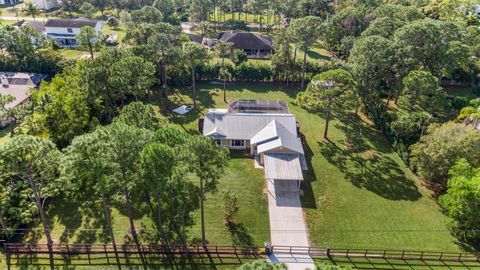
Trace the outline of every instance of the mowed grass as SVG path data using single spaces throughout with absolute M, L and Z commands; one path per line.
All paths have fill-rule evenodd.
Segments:
M 329 142 L 322 138 L 325 122 L 323 116 L 307 112 L 294 104 L 296 91 L 291 89 L 283 90 L 281 85 L 263 84 L 235 84 L 228 87 L 228 100 L 237 99 L 279 99 L 289 102 L 291 112 L 296 115 L 302 133 L 305 137 L 305 149 L 310 168 L 303 186 L 302 202 L 305 209 L 311 244 L 338 247 L 363 248 L 408 249 L 451 251 L 458 250 L 446 226 L 446 218 L 437 204 L 431 197 L 431 193 L 425 189 L 396 153 L 383 135 L 365 121 L 356 117 L 351 113 L 336 114 L 330 125 Z M 217 106 L 224 107 L 222 91 L 212 84 L 202 84 L 200 93 L 201 105 L 207 107 Z
M 333 247 L 453 251 L 458 250 L 445 225 L 446 219 L 433 199 L 429 191 L 425 189 L 393 150 L 383 135 L 365 122 L 350 113 L 336 114 L 330 126 L 330 141 L 323 140 L 324 118 L 320 115 L 310 113 L 293 104 L 297 91 L 293 89 L 284 89 L 281 85 L 256 83 L 252 84 L 232 84 L 228 86 L 227 99 L 277 99 L 289 102 L 291 112 L 296 115 L 302 133 L 305 137 L 305 150 L 310 169 L 305 176 L 306 180 L 302 187 L 302 202 L 305 209 L 310 241 L 314 245 L 325 245 Z M 232 158 L 224 177 L 219 180 L 218 191 L 207 195 L 206 205 L 206 236 L 211 244 L 231 244 L 252 243 L 260 245 L 269 240 L 267 198 L 263 191 L 263 170 L 254 169 L 251 158 L 242 156 L 240 152 L 232 153 Z M 84 219 L 73 206 L 66 205 L 53 210 L 59 214 L 51 215 L 55 239 L 61 239 L 66 227 L 74 229 L 68 241 L 102 242 L 102 236 L 98 235 L 86 241 L 88 234 L 84 229 L 102 229 L 103 219 L 78 222 Z M 222 91 L 217 84 L 201 83 L 199 87 L 199 110 L 183 116 L 167 115 L 174 124 L 189 131 L 196 129 L 198 119 L 211 107 L 225 108 Z M 236 229 L 231 231 L 223 223 L 222 194 L 229 189 L 240 199 L 240 212 L 236 219 Z M 116 209 L 113 214 L 115 231 L 118 238 L 123 239 L 128 230 L 128 221 L 124 214 Z M 185 89 L 179 94 L 171 97 L 177 105 L 191 103 L 189 89 Z M 192 238 L 200 238 L 199 210 L 194 214 L 197 224 L 189 230 Z M 136 222 L 139 227 L 151 228 L 151 222 L 146 215 L 139 215 Z M 37 241 L 43 241 L 41 230 Z M 77 224 L 67 224 L 69 219 Z M 197 181 L 193 176 L 191 181 Z

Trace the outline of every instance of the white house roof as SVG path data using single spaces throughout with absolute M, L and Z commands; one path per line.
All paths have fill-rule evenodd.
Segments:
M 256 134 L 252 137 L 250 143 L 253 144 L 257 144 L 278 138 L 283 138 L 291 140 L 294 140 L 298 137 L 276 120 L 272 120 L 272 121 Z
M 258 154 L 268 152 L 277 152 L 285 150 L 289 150 L 295 152 L 299 154 L 304 154 L 303 148 L 299 138 L 284 138 L 280 137 L 271 141 L 263 143 L 257 145 L 257 152 Z
M 299 181 L 303 180 L 302 167 L 301 167 L 299 155 L 291 154 L 276 154 L 266 153 L 264 156 L 264 164 L 265 176 L 267 179 L 284 180 L 292 180 Z
M 220 131 L 225 139 L 250 140 L 270 123 L 275 120 L 279 125 L 283 126 L 283 128 L 296 136 L 296 120 L 293 114 L 256 113 L 230 113 L 225 110 L 214 109 L 209 111 L 205 116 L 203 131 L 203 135 L 212 137 L 215 131 Z M 265 133 L 269 133 L 266 130 Z

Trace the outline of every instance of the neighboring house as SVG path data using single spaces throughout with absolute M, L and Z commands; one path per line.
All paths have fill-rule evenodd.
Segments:
M 16 98 L 11 102 L 6 105 L 7 108 L 13 108 L 23 103 L 29 99 L 31 93 L 31 89 L 39 86 L 40 82 L 45 79 L 48 75 L 37 73 L 30 73 L 8 72 L 0 72 L 0 79 L 1 83 L 0 90 L 0 95 L 10 95 Z
M 80 18 L 81 19 L 49 19 L 45 25 L 45 29 L 47 38 L 53 38 L 58 45 L 64 47 L 75 48 L 79 43 L 76 38 L 76 35 L 80 33 L 80 29 L 85 26 L 89 26 L 95 29 L 100 34 L 103 30 L 102 23 L 97 21 Z
M 40 36 L 44 36 L 45 34 L 45 26 L 44 24 L 40 22 L 28 21 L 23 20 L 11 25 L 15 28 L 25 27 L 28 26 L 33 28 Z M 31 37 L 32 41 L 38 44 L 39 42 L 39 38 L 34 36 Z
M 243 50 L 249 58 L 256 58 L 265 59 L 275 52 L 272 41 L 269 37 L 258 35 L 253 33 L 245 32 L 228 31 L 221 34 L 219 39 L 233 44 L 233 48 L 239 50 Z
M 214 139 L 217 145 L 234 149 L 246 149 L 253 155 L 257 166 L 263 166 L 266 179 L 297 181 L 299 186 L 303 178 L 302 170 L 307 170 L 302 142 L 298 134 L 298 126 L 294 115 L 289 113 L 288 106 L 285 102 L 270 100 L 237 100 L 229 103 L 228 109 L 210 109 L 206 114 L 201 127 L 203 135 Z
M 35 5 L 40 9 L 47 10 L 53 9 L 59 6 L 59 2 L 56 0 L 29 0 L 29 2 L 31 2 Z
M 17 0 L 0 0 L 0 5 L 15 5 L 19 3 L 21 1 Z

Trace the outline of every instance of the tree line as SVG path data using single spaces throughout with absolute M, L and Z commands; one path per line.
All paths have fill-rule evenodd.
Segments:
M 180 243 L 188 244 L 187 230 L 193 223 L 191 213 L 201 204 L 202 228 L 204 230 L 203 213 L 204 193 L 214 190 L 218 179 L 223 173 L 228 160 L 228 150 L 216 147 L 213 141 L 200 135 L 192 135 L 178 129 L 171 128 L 161 124 L 155 114 L 153 107 L 137 102 L 133 102 L 123 108 L 119 116 L 109 125 L 99 126 L 92 131 L 76 137 L 69 146 L 60 150 L 55 144 L 48 139 L 29 135 L 17 135 L 1 146 L 0 160 L 0 187 L 1 191 L 0 223 L 4 237 L 13 237 L 12 233 L 20 226 L 33 223 L 38 217 L 42 224 L 50 252 L 53 241 L 48 216 L 48 209 L 63 201 L 72 201 L 86 209 L 94 209 L 101 207 L 110 242 L 115 245 L 117 240 L 113 231 L 111 212 L 112 205 L 125 208 L 129 221 L 129 240 L 140 247 L 140 242 L 146 242 L 167 244 Z M 140 238 L 134 223 L 136 211 L 144 206 L 157 229 L 148 238 Z M 196 175 L 199 180 L 198 186 L 189 180 L 190 175 Z M 206 243 L 204 232 L 202 242 Z

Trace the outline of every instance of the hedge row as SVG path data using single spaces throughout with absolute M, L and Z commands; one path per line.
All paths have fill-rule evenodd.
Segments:
M 266 64 L 254 64 L 246 62 L 236 66 L 226 62 L 225 67 L 231 75 L 226 80 L 231 81 L 266 82 L 275 82 L 284 81 L 287 71 L 291 80 L 292 79 L 291 70 L 282 70 L 272 65 Z M 212 63 L 196 67 L 196 79 L 208 81 L 211 80 L 220 80 L 220 71 L 222 67 L 222 63 Z M 332 69 L 341 67 L 345 68 L 342 63 L 332 61 L 328 62 L 314 63 L 308 63 L 306 67 L 306 73 L 305 77 L 307 81 L 316 74 Z M 188 84 L 191 83 L 189 71 L 183 69 L 181 73 L 177 70 L 168 73 L 171 83 L 178 85 Z M 295 75 L 293 78 L 297 82 L 301 80 L 301 64 L 297 64 Z

